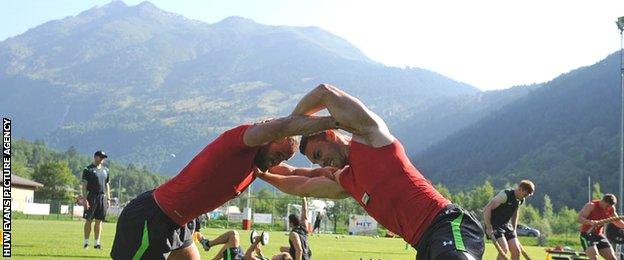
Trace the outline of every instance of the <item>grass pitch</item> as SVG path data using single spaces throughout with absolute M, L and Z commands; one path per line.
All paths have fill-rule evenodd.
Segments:
M 103 250 L 93 249 L 93 238 L 90 239 L 90 249 L 82 249 L 83 237 L 83 221 L 64 221 L 19 219 L 12 222 L 12 257 L 18 259 L 109 259 L 109 253 L 111 248 L 115 230 L 115 223 L 103 223 L 102 243 Z M 404 240 L 397 238 L 377 238 L 362 236 L 349 236 L 323 234 L 308 237 L 313 253 L 313 259 L 326 260 L 343 259 L 347 260 L 354 259 L 379 259 L 390 260 L 415 259 L 415 250 L 410 247 L 406 249 Z M 288 246 L 288 237 L 285 231 L 271 231 L 269 244 L 262 249 L 268 257 L 276 252 L 280 246 Z M 538 247 L 524 246 L 533 259 L 545 259 L 545 253 L 544 248 Z M 202 233 L 211 239 L 228 230 L 225 229 L 202 229 Z M 486 245 L 486 253 L 483 259 L 495 259 L 496 252 L 489 241 Z M 219 248 L 214 248 L 205 253 L 198 244 L 201 252 L 202 259 L 212 259 Z M 240 231 L 243 250 L 251 244 L 248 239 L 249 231 Z

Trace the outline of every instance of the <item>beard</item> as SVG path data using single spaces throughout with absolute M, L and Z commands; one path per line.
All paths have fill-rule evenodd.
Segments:
M 254 165 L 259 169 L 264 172 L 268 170 L 269 166 L 269 163 L 264 154 L 265 153 L 258 152 L 260 153 L 257 153 L 254 159 Z

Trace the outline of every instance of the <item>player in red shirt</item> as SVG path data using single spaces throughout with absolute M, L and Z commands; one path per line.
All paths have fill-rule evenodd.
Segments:
M 339 127 L 353 134 L 350 138 L 337 131 L 330 130 L 303 137 L 300 146 L 300 151 L 312 162 L 322 166 L 338 168 L 329 178 L 290 175 L 290 167 L 283 164 L 273 168 L 269 172 L 256 174 L 261 178 L 287 193 L 302 196 L 336 198 L 352 197 L 374 218 L 382 225 L 392 232 L 399 235 L 419 252 L 417 259 L 481 259 L 484 251 L 483 229 L 474 216 L 446 200 L 410 162 L 401 144 L 390 132 L 384 121 L 377 115 L 371 111 L 359 100 L 332 85 L 322 84 L 303 97 L 294 110 L 292 115 L 311 115 L 325 108 L 338 123 Z
M 603 226 L 597 226 L 593 228 L 592 232 L 589 232 L 592 227 L 599 221 L 610 217 L 617 216 L 614 205 L 618 202 L 614 194 L 605 194 L 601 200 L 593 200 L 585 205 L 579 213 L 578 221 L 581 223 L 581 232 L 580 236 L 581 244 L 587 256 L 592 260 L 598 259 L 597 258 L 598 253 L 607 260 L 615 260 L 616 258 L 613 248 L 607 239 L 603 234 Z M 624 222 L 621 220 L 611 222 L 619 228 L 624 228 Z
M 252 125 L 242 125 L 226 131 L 208 145 L 177 175 L 154 190 L 144 193 L 133 200 L 124 208 L 117 222 L 117 230 L 111 254 L 113 259 L 199 259 L 199 253 L 192 240 L 192 230 L 189 230 L 186 224 L 200 215 L 213 210 L 244 191 L 254 179 L 253 171 L 264 171 L 290 158 L 295 153 L 298 143 L 292 136 L 311 133 L 327 129 L 336 128 L 336 121 L 330 117 L 316 117 L 301 115 L 293 115 L 288 117 L 271 120 Z

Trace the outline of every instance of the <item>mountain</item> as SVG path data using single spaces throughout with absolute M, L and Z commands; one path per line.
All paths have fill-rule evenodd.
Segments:
M 461 190 L 488 179 L 499 187 L 508 182 L 514 183 L 525 178 L 533 180 L 537 187 L 537 204 L 541 205 L 541 196 L 547 193 L 558 206 L 566 205 L 580 208 L 587 200 L 587 176 L 591 176 L 593 181 L 600 183 L 603 192 L 617 193 L 619 180 L 619 127 L 621 107 L 619 77 L 619 54 L 615 53 L 594 65 L 577 69 L 556 78 L 522 97 L 436 144 L 414 158 L 416 164 L 434 182 L 442 182 L 452 189 Z
M 90 153 L 96 148 L 103 149 L 122 162 L 131 162 L 168 175 L 174 174 L 206 144 L 224 130 L 239 124 L 288 114 L 300 97 L 319 83 L 330 82 L 360 98 L 374 111 L 384 117 L 406 142 L 422 149 L 527 93 L 529 88 L 499 92 L 483 93 L 476 88 L 425 69 L 387 67 L 371 60 L 346 40 L 316 27 L 268 26 L 240 17 L 230 17 L 211 25 L 161 10 L 149 2 L 130 7 L 118 0 L 104 6 L 92 8 L 77 15 L 45 23 L 0 43 L 0 88 L 4 94 L 0 96 L 0 109 L 3 115 L 12 117 L 16 127 L 15 136 L 42 140 L 60 150 L 74 145 L 81 152 Z M 410 125 L 403 126 L 405 122 L 418 124 L 419 132 L 428 134 L 421 138 L 410 131 Z M 462 124 L 444 124 L 445 118 L 462 118 Z
M 502 108 L 506 105 L 528 94 L 532 91 L 542 86 L 544 84 L 531 84 L 533 85 L 515 86 L 508 89 L 488 91 L 473 94 L 452 96 L 453 97 L 443 97 L 436 99 L 427 106 L 415 107 L 409 107 L 402 111 L 403 119 L 392 128 L 394 134 L 400 139 L 404 146 L 410 148 L 406 151 L 412 155 L 416 156 L 423 152 L 429 147 L 443 140 L 454 133 L 469 126 L 477 121 Z

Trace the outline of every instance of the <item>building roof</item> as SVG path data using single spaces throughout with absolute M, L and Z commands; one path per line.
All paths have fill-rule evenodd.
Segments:
M 40 183 L 21 177 L 13 174 L 11 174 L 11 182 L 12 184 L 25 186 L 32 187 L 43 187 L 44 185 Z

